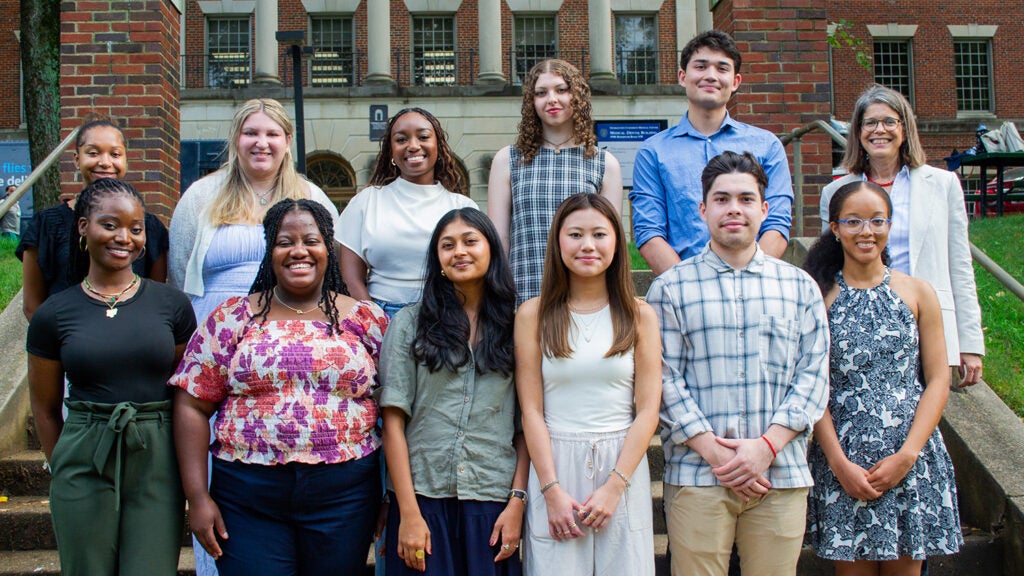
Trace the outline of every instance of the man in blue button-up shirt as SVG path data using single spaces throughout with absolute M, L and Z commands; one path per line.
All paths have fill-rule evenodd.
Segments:
M 775 134 L 732 119 L 725 108 L 741 82 L 740 68 L 741 56 L 735 43 L 729 35 L 719 31 L 709 31 L 698 35 L 686 45 L 680 59 L 679 82 L 685 89 L 689 108 L 677 125 L 648 139 L 637 152 L 633 172 L 633 188 L 630 195 L 635 243 L 655 274 L 660 274 L 681 260 L 695 255 L 702 250 L 709 238 L 707 228 L 699 216 L 697 206 L 701 199 L 701 174 L 710 159 L 725 151 L 751 152 L 766 172 L 769 183 L 764 195 L 768 205 L 768 213 L 758 232 L 760 246 L 769 256 L 780 257 L 787 246 L 791 222 L 793 195 L 790 173 L 784 148 Z
M 653 282 L 646 298 L 658 316 L 663 344 L 662 439 L 666 458 L 664 496 L 674 574 L 726 574 L 734 541 L 739 550 L 742 572 L 762 576 L 794 575 L 804 535 L 807 489 L 812 483 L 806 460 L 806 444 L 813 425 L 823 415 L 828 399 L 828 328 L 825 308 L 817 285 L 804 271 L 765 254 L 754 239 L 768 212 L 763 193 L 768 180 L 752 155 L 727 152 L 711 160 L 703 173 L 703 199 L 698 210 L 710 233 L 710 242 L 699 254 L 672 267 Z

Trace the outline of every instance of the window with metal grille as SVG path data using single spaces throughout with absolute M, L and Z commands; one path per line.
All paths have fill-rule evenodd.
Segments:
M 251 80 L 250 16 L 230 18 L 208 18 L 207 23 L 207 73 L 208 87 L 217 88 L 234 88 L 248 86 Z
M 655 15 L 641 15 L 615 14 L 615 63 L 616 73 L 620 83 L 632 85 L 657 84 L 658 53 L 657 48 L 657 24 Z
M 992 76 L 991 63 L 991 45 L 989 39 L 973 39 L 971 40 L 955 40 L 953 44 L 954 50 L 955 75 L 957 107 L 957 111 L 977 111 L 988 112 L 993 110 L 991 80 Z
M 912 57 L 911 44 L 909 40 L 878 40 L 873 43 L 873 56 L 874 78 L 875 82 L 900 92 L 913 104 Z
M 357 63 L 355 59 L 354 38 L 354 19 L 350 16 L 312 16 L 310 21 L 311 43 L 314 48 L 314 55 L 310 65 L 310 86 L 351 86 L 355 84 L 355 74 Z
M 532 67 L 542 60 L 558 57 L 557 44 L 556 21 L 554 16 L 533 15 L 529 16 L 515 16 L 513 24 L 513 31 L 514 37 L 511 62 L 512 66 L 512 77 L 515 84 L 522 84 Z
M 455 16 L 414 16 L 413 21 L 412 39 L 413 49 L 413 79 L 415 85 L 444 85 L 449 86 L 456 85 Z

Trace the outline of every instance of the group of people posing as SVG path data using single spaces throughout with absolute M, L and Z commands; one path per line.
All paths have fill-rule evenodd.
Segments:
M 665 456 L 664 498 L 673 574 L 726 574 L 735 543 L 744 574 L 793 575 L 804 537 L 843 574 L 919 574 L 925 556 L 956 552 L 962 542 L 950 459 L 937 429 L 954 366 L 969 385 L 981 377 L 980 320 L 966 245 L 966 216 L 956 176 L 925 166 L 910 107 L 897 92 L 873 86 L 857 102 L 845 164 L 851 173 L 822 192 L 824 232 L 803 270 L 778 260 L 788 242 L 793 197 L 784 149 L 773 135 L 730 118 L 725 107 L 741 81 L 739 52 L 730 36 L 712 31 L 696 36 L 682 52 L 679 76 L 689 107 L 678 125 L 649 139 L 637 154 L 631 198 L 635 244 L 658 276 L 643 300 L 635 292 L 622 216 L 622 179 L 618 160 L 595 144 L 588 84 L 576 68 L 558 59 L 540 62 L 524 82 L 522 118 L 516 143 L 497 152 L 490 170 L 486 215 L 467 194 L 440 122 L 425 109 L 405 108 L 390 119 L 370 182 L 340 214 L 323 192 L 296 172 L 289 152 L 294 126 L 274 99 L 249 100 L 234 114 L 225 165 L 184 192 L 167 230 L 146 212 L 141 196 L 125 179 L 127 142 L 115 123 L 98 119 L 83 125 L 74 157 L 86 187 L 72 202 L 38 213 L 22 240 L 31 398 L 36 427 L 52 473 L 51 506 L 63 574 L 175 574 L 186 502 L 200 576 L 362 574 L 372 540 L 378 539 L 377 573 L 456 575 L 654 574 L 654 546 L 648 447 L 660 420 Z

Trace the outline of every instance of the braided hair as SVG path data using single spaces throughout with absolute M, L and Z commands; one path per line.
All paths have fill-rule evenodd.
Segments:
M 257 302 L 258 309 L 254 314 L 254 318 L 260 318 L 260 324 L 265 323 L 271 306 L 272 292 L 278 283 L 272 264 L 272 255 L 282 221 L 287 213 L 304 211 L 311 214 L 315 222 L 327 248 L 327 268 L 323 280 L 319 306 L 329 320 L 327 335 L 333 335 L 341 331 L 339 315 L 334 300 L 334 294 L 348 294 L 347 289 L 342 279 L 334 245 L 333 219 L 328 210 L 315 201 L 304 199 L 284 199 L 272 206 L 265 214 L 263 222 L 266 245 L 265 252 L 256 277 L 248 294 L 259 294 Z
M 78 223 L 83 219 L 88 220 L 94 211 L 99 207 L 102 200 L 111 196 L 120 195 L 135 199 L 145 213 L 145 204 L 140 194 L 131 184 L 126 181 L 114 178 L 97 178 L 90 183 L 79 195 L 74 211 L 73 223 L 69 235 L 69 250 L 68 269 L 69 281 L 71 285 L 81 282 L 87 275 L 90 263 L 90 255 L 80 247 L 85 238 L 78 232 Z

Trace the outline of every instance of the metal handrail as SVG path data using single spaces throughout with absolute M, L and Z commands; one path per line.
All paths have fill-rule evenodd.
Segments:
M 32 186 L 41 176 L 60 156 L 69 145 L 74 142 L 81 128 L 77 126 L 44 160 L 40 165 L 36 167 L 24 181 L 17 187 L 15 191 L 6 198 L 0 204 L 0 218 L 2 218 L 10 209 Z
M 1024 286 L 989 257 L 981 250 L 972 243 L 970 243 L 970 249 L 973 259 L 1001 283 L 1011 292 L 1024 302 Z
M 798 216 L 793 220 L 793 236 L 803 236 L 804 229 L 803 224 L 803 191 L 802 150 L 802 137 L 815 130 L 820 130 L 829 135 L 832 140 L 840 145 L 845 149 L 848 140 L 824 120 L 815 120 L 778 137 L 783 145 L 793 144 L 794 166 L 794 213 Z

